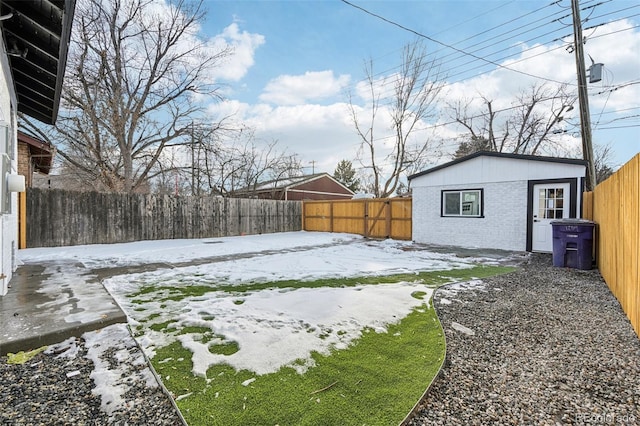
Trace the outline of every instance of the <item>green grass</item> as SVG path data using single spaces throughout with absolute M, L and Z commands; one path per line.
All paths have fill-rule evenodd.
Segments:
M 481 278 L 513 271 L 516 268 L 499 266 L 477 265 L 472 268 L 441 271 L 425 271 L 413 273 L 360 277 L 340 278 L 326 278 L 308 281 L 288 280 L 269 282 L 250 283 L 241 285 L 233 285 L 221 283 L 212 283 L 208 285 L 189 285 L 181 287 L 175 287 L 160 285 L 148 285 L 143 287 L 138 291 L 129 295 L 133 303 L 143 304 L 148 301 L 141 297 L 147 295 L 151 298 L 153 293 L 163 293 L 164 297 L 153 297 L 157 301 L 178 301 L 188 297 L 198 297 L 210 292 L 218 291 L 239 294 L 268 289 L 288 289 L 334 287 L 352 287 L 360 285 L 369 285 L 393 283 L 406 281 L 410 282 L 419 281 L 429 285 L 439 285 L 449 282 L 472 278 L 470 277 Z M 233 303 L 240 304 L 244 302 L 239 300 Z
M 312 355 L 316 365 L 301 375 L 291 368 L 285 367 L 275 373 L 259 376 L 249 371 L 237 372 L 227 365 L 218 365 L 208 369 L 207 376 L 211 381 L 191 375 L 191 353 L 176 342 L 158 351 L 153 363 L 168 389 L 177 396 L 191 393 L 193 394 L 176 402 L 190 425 L 363 425 L 387 425 L 398 424 L 418 400 L 440 367 L 444 356 L 444 342 L 441 328 L 433 310 L 424 306 L 420 309 L 415 309 L 398 324 L 389 326 L 387 333 L 367 332 L 350 347 L 327 356 L 316 353 Z M 165 363 L 156 362 L 170 357 L 184 360 Z M 257 379 L 246 387 L 241 383 L 252 378 Z
M 157 350 L 152 362 L 167 387 L 176 397 L 189 394 L 176 402 L 190 426 L 207 425 L 397 425 L 411 409 L 434 378 L 444 359 L 445 346 L 442 328 L 429 301 L 414 310 L 397 324 L 388 326 L 386 334 L 367 330 L 346 349 L 333 351 L 330 355 L 312 354 L 315 365 L 301 375 L 292 368 L 284 367 L 274 373 L 258 376 L 248 370 L 238 371 L 227 365 L 216 365 L 207 370 L 207 379 L 192 375 L 191 352 L 176 342 Z M 252 283 L 246 286 L 198 286 L 170 290 L 179 290 L 185 296 L 200 296 L 212 291 L 229 291 L 235 293 L 271 288 L 347 287 L 365 284 L 377 284 L 407 281 L 420 281 L 434 286 L 453 281 L 460 281 L 511 272 L 516 268 L 489 266 L 477 266 L 467 269 L 386 276 L 319 280 L 302 282 L 296 281 L 283 281 L 267 283 Z M 219 338 L 208 347 L 211 352 L 230 356 L 239 349 L 238 344 L 201 327 L 186 327 L 176 331 L 181 334 L 186 331 L 202 334 L 204 341 Z M 136 297 L 155 292 L 148 287 L 132 297 Z M 421 300 L 427 293 L 416 291 L 411 296 Z M 256 379 L 246 387 L 241 384 L 252 377 Z M 155 326 L 168 328 L 171 321 Z M 159 362 L 172 357 L 170 362 Z M 169 327 L 167 332 L 177 332 Z
M 239 347 L 238 343 L 234 341 L 226 342 L 220 344 L 211 344 L 208 349 L 211 353 L 225 355 L 231 355 L 239 351 Z

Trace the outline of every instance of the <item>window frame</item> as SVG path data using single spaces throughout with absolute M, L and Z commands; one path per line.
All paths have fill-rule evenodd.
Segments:
M 484 192 L 483 188 L 465 188 L 463 189 L 453 189 L 441 190 L 440 203 L 441 201 L 440 210 L 440 216 L 450 218 L 484 218 Z M 479 194 L 479 215 L 463 215 L 462 212 L 462 201 L 463 193 L 468 193 L 470 192 L 474 192 Z M 458 214 L 446 214 L 445 211 L 446 204 L 445 201 L 445 194 L 457 193 L 460 195 L 459 212 Z

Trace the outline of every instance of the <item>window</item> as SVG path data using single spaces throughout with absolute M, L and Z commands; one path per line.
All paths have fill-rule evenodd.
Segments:
M 483 192 L 480 188 L 475 190 L 466 190 L 442 191 L 442 216 L 482 217 L 482 204 Z
M 548 189 L 539 189 L 539 206 L 538 217 L 548 219 L 563 218 L 564 194 L 563 188 L 552 188 Z

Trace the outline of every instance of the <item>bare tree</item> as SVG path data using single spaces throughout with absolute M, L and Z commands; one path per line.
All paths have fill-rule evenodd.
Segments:
M 408 45 L 404 48 L 400 70 L 392 79 L 393 88 L 391 96 L 385 98 L 382 93 L 384 89 L 375 77 L 372 60 L 365 64 L 366 82 L 370 100 L 367 119 L 362 117 L 351 96 L 349 102 L 352 119 L 357 133 L 360 139 L 359 162 L 369 176 L 361 176 L 363 187 L 371 189 L 376 197 L 387 197 L 393 194 L 406 171 L 414 164 L 419 163 L 429 154 L 430 147 L 428 141 L 410 142 L 415 131 L 427 120 L 435 116 L 435 102 L 445 84 L 435 60 L 427 60 L 425 46 L 419 42 Z M 393 134 L 391 148 L 385 147 L 386 140 L 377 139 L 374 134 L 374 128 L 380 112 L 388 112 Z
M 217 97 L 216 88 L 209 71 L 232 52 L 227 48 L 213 50 L 195 34 L 203 19 L 202 1 L 178 0 L 161 5 L 153 0 L 78 0 L 61 108 L 56 128 L 44 129 L 23 118 L 31 132 L 55 143 L 63 160 L 88 180 L 99 183 L 103 190 L 129 192 L 140 190 L 154 177 L 174 169 L 160 162 L 167 146 L 191 143 L 190 132 L 191 122 L 204 110 L 196 100 L 200 96 Z
M 232 129 L 221 127 L 209 128 L 205 126 L 195 126 L 190 165 L 180 168 L 182 180 L 191 182 L 191 194 L 196 195 L 212 194 L 226 196 L 233 195 L 241 189 L 244 195 L 250 195 L 261 182 L 277 180 L 302 174 L 302 165 L 297 156 L 278 149 L 277 141 L 263 144 L 256 140 L 253 131 L 248 128 Z
M 302 175 L 302 165 L 297 155 L 277 150 L 277 141 L 272 141 L 263 148 L 259 147 L 254 139 L 250 139 L 241 144 L 234 145 L 229 153 L 229 158 L 233 166 L 228 173 L 222 173 L 221 177 L 224 183 L 223 188 L 227 194 L 234 195 L 239 192 L 245 195 L 249 195 L 256 190 L 259 184 L 266 181 L 277 181 L 294 176 Z
M 604 145 L 595 145 L 594 150 L 594 165 L 596 176 L 596 183 L 598 184 L 609 178 L 619 166 L 615 164 L 613 158 L 614 153 L 610 144 L 606 144 Z M 578 158 L 582 158 L 582 148 L 577 153 Z
M 546 84 L 539 84 L 520 92 L 514 101 L 515 106 L 498 111 L 494 108 L 493 101 L 484 96 L 479 97 L 485 111 L 471 113 L 471 105 L 475 100 L 463 100 L 448 105 L 451 118 L 465 129 L 464 139 L 454 157 L 482 150 L 523 154 L 539 155 L 543 152 L 551 152 L 557 149 L 557 141 L 555 131 L 558 124 L 565 119 L 564 115 L 573 108 L 576 97 L 568 94 L 564 86 L 552 87 Z

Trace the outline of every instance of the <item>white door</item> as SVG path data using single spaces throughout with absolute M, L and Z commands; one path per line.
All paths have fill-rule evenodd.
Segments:
M 558 183 L 556 184 L 538 184 L 534 185 L 532 205 L 533 210 L 532 243 L 532 251 L 537 252 L 552 252 L 553 247 L 552 240 L 552 229 L 551 222 L 555 220 L 569 217 L 570 213 L 569 209 L 570 205 L 570 183 Z

